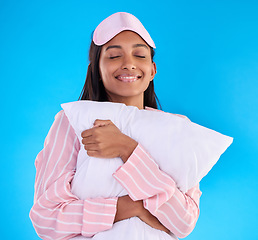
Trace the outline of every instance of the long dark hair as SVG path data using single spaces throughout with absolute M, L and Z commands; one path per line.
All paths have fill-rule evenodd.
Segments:
M 90 47 L 89 54 L 89 63 L 85 83 L 79 97 L 79 100 L 90 100 L 103 102 L 105 101 L 109 101 L 105 88 L 102 81 L 99 79 L 101 79 L 99 69 L 99 62 L 102 46 L 96 46 L 92 40 Z M 157 101 L 161 109 L 161 105 L 155 93 L 154 88 L 154 81 L 151 81 L 147 89 L 145 90 L 144 95 L 144 107 L 146 106 L 151 107 L 156 109 L 158 108 L 157 103 Z M 152 61 L 153 61 L 155 53 L 154 49 L 150 46 L 151 52 L 151 57 Z

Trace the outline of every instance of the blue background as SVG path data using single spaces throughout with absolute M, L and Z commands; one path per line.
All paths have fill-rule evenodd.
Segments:
M 25 1 L 0 0 L 0 42 L 1 150 L 1 239 L 38 239 L 28 216 L 33 200 L 35 171 L 34 164 L 35 157 L 42 148 L 44 140 L 57 112 L 61 110 L 60 103 L 77 100 L 84 83 L 88 61 L 87 56 L 92 32 L 99 22 L 114 12 L 123 11 L 132 13 L 142 21 L 156 43 L 157 49 L 155 59 L 158 69 L 155 79 L 156 91 L 164 110 L 185 115 L 195 122 L 235 138 L 233 143 L 206 177 L 201 182 L 202 196 L 200 206 L 201 213 L 195 229 L 186 239 L 192 240 L 209 239 L 258 239 L 257 224 L 257 200 L 258 194 L 257 173 L 258 143 L 257 139 L 258 127 L 257 123 L 258 115 L 258 2 L 254 0 L 183 1 L 101 1 L 49 1 Z

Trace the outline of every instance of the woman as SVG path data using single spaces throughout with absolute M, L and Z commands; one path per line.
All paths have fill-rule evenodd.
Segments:
M 133 229 L 138 239 L 175 239 L 185 237 L 193 230 L 199 215 L 199 200 L 201 193 L 198 185 L 184 193 L 178 189 L 173 179 L 159 169 L 155 161 L 141 145 L 133 139 L 125 135 L 109 120 L 96 120 L 93 128 L 85 130 L 82 134 L 82 143 L 89 156 L 101 158 L 109 158 L 120 157 L 124 164 L 113 174 L 119 183 L 124 182 L 127 191 L 133 193 L 141 192 L 139 199 L 131 199 L 134 197 L 128 195 L 121 197 L 80 199 L 71 192 L 71 184 L 76 169 L 76 164 L 80 143 L 65 114 L 62 110 L 57 115 L 45 141 L 44 148 L 38 155 L 35 163 L 37 171 L 36 175 L 34 204 L 30 213 L 30 217 L 39 236 L 44 239 L 115 239 L 120 231 L 118 239 L 128 239 L 131 220 L 139 221 L 146 230 L 145 236 L 138 234 L 137 229 Z M 148 33 L 136 17 L 127 13 L 117 13 L 112 15 L 99 24 L 94 33 L 89 55 L 90 59 L 86 80 L 81 96 L 81 100 L 107 101 L 121 103 L 141 109 L 156 110 L 157 106 L 153 80 L 156 73 L 156 66 L 153 60 L 155 45 Z M 130 164 L 137 166 L 137 171 L 131 171 Z M 151 232 L 152 238 L 148 237 L 147 231 Z M 138 180 L 140 175 L 146 182 Z M 117 232 L 111 232 L 116 228 Z M 127 177 L 124 172 L 128 173 Z

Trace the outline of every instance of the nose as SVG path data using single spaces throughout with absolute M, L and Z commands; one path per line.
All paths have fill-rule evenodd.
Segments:
M 136 67 L 135 63 L 133 59 L 133 56 L 125 55 L 123 60 L 122 69 L 132 70 L 136 69 Z

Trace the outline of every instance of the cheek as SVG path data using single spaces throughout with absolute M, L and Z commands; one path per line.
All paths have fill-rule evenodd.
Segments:
M 107 79 L 108 78 L 112 77 L 114 72 L 114 67 L 111 65 L 104 62 L 100 62 L 99 67 L 100 75 L 103 81 Z
M 144 71 L 147 77 L 148 75 L 148 77 L 152 76 L 153 68 L 152 70 L 152 65 L 148 64 L 143 65 L 145 66 L 141 66 L 144 68 L 142 68 Z

